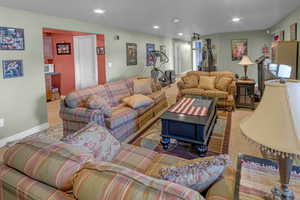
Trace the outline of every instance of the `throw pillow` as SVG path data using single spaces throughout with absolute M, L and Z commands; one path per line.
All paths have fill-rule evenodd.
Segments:
M 135 109 L 137 109 L 144 106 L 147 106 L 154 103 L 154 100 L 147 96 L 145 96 L 141 94 L 137 94 L 129 97 L 124 98 L 122 101 L 132 108 Z
M 231 163 L 228 155 L 220 155 L 213 158 L 214 159 L 200 161 L 180 167 L 164 167 L 160 169 L 160 175 L 162 179 L 169 181 L 186 186 L 195 190 L 201 192 L 208 188 L 212 184 L 221 176 L 226 166 L 227 166 Z
M 198 87 L 202 89 L 210 90 L 214 90 L 215 88 L 215 81 L 216 77 L 214 76 L 200 76 L 199 85 Z
M 87 108 L 92 109 L 98 109 L 102 110 L 105 117 L 112 117 L 112 109 L 110 105 L 108 105 L 108 103 L 99 96 L 95 95 L 92 95 L 88 97 L 86 102 Z
M 182 79 L 184 83 L 184 87 L 187 88 L 197 88 L 198 84 L 198 77 L 195 75 L 189 75 L 182 78 Z
M 62 139 L 63 142 L 70 144 L 78 148 L 83 147 L 84 149 L 88 149 L 94 156 L 96 161 L 105 161 L 109 162 L 110 161 L 118 154 L 120 147 L 120 142 L 115 139 L 109 132 L 107 129 L 95 123 L 91 123 L 82 129 L 77 132 Z
M 136 79 L 132 82 L 134 82 L 134 94 L 142 94 L 147 95 L 152 93 L 152 80 L 149 78 L 145 79 Z
M 223 77 L 221 78 L 220 78 L 218 82 L 216 84 L 216 88 L 222 91 L 227 91 L 229 86 L 232 81 L 232 78 L 228 77 Z

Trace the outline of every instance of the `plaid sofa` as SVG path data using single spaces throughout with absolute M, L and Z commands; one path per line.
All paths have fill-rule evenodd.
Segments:
M 82 128 L 91 122 L 95 122 L 100 125 L 106 126 L 117 140 L 123 141 L 139 129 L 162 110 L 168 106 L 166 95 L 157 85 L 152 84 L 152 89 L 153 93 L 148 96 L 153 99 L 155 103 L 149 106 L 136 109 L 132 109 L 121 103 L 121 99 L 133 94 L 133 82 L 134 78 L 129 78 L 131 79 L 122 80 L 84 89 L 73 92 L 67 95 L 65 99 L 61 101 L 60 112 L 60 116 L 63 121 L 64 136 L 74 133 Z M 96 95 L 105 100 L 113 109 L 112 117 L 108 118 L 105 118 L 101 110 L 91 110 L 86 108 L 85 103 L 86 99 L 91 95 Z
M 192 75 L 194 75 L 200 79 L 200 76 L 212 76 L 216 77 L 216 83 L 223 77 L 225 77 L 232 78 L 232 82 L 229 85 L 226 91 L 222 91 L 217 89 L 211 90 L 205 90 L 197 87 L 193 88 L 191 88 L 187 87 L 183 80 L 181 80 L 177 82 L 178 92 L 177 99 L 181 98 L 182 96 L 191 94 L 194 95 L 206 96 L 210 97 L 214 97 L 218 98 L 217 105 L 218 106 L 222 108 L 225 108 L 230 111 L 235 109 L 235 98 L 236 88 L 235 84 L 236 80 L 235 75 L 233 72 L 213 72 L 195 71 L 191 71 L 193 72 L 188 72 L 185 77 L 186 78 L 187 78 Z
M 73 148 L 71 145 L 60 142 L 45 142 L 44 139 L 38 138 L 18 143 L 8 149 L 4 156 L 4 163 L 0 165 L 0 199 L 11 200 L 69 200 L 73 199 L 82 200 L 94 200 L 98 199 L 117 200 L 154 200 L 159 199 L 166 200 L 170 199 L 175 200 L 200 200 L 204 199 L 199 193 L 186 187 L 152 177 L 146 172 L 151 169 L 154 163 L 175 163 L 181 161 L 182 159 L 166 155 L 161 157 L 159 153 L 146 149 L 127 144 L 123 144 L 119 152 L 110 163 L 104 162 L 94 162 L 90 157 L 89 153 Z M 36 163 L 32 168 L 32 163 Z

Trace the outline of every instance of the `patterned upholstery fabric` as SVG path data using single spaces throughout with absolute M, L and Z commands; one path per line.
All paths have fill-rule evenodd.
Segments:
M 134 120 L 130 121 L 128 121 L 128 122 L 117 127 L 113 129 L 109 129 L 109 130 L 111 133 L 118 141 L 123 142 L 125 140 L 137 130 L 136 121 Z
M 106 93 L 106 91 L 103 86 L 98 86 L 94 87 L 91 87 L 79 90 L 76 91 L 71 93 L 66 96 L 65 101 L 66 105 L 71 108 L 82 107 L 83 107 L 86 105 L 86 101 L 89 96 L 92 95 L 97 95 L 101 97 L 103 99 L 107 101 L 108 101 L 108 97 Z
M 68 144 L 47 139 L 35 138 L 18 143 L 7 150 L 4 155 L 4 163 L 9 166 L 16 169 L 21 172 L 34 179 L 38 180 L 63 191 L 68 190 L 72 188 L 72 177 L 75 172 L 86 162 L 93 159 L 93 155 L 89 153 L 80 151 L 80 150 L 75 148 Z
M 119 80 L 121 81 L 118 81 L 106 84 L 104 86 L 105 89 L 109 99 L 107 102 L 112 106 L 116 106 L 120 104 L 122 98 L 127 97 L 131 95 L 131 92 L 128 86 L 128 82 L 124 80 Z
M 152 104 L 138 108 L 139 109 L 134 109 L 137 111 L 138 115 L 139 116 L 143 115 L 143 114 L 153 107 L 154 104 L 152 102 Z
M 110 105 L 103 99 L 100 96 L 96 95 L 93 95 L 89 96 L 86 102 L 88 110 L 89 109 L 98 109 L 103 111 L 104 116 L 109 117 L 113 116 L 112 115 L 112 109 Z
M 202 94 L 205 96 L 211 97 L 214 98 L 214 97 L 226 99 L 228 98 L 228 92 L 226 92 L 218 90 L 204 90 Z
M 165 91 L 157 91 L 147 96 L 153 99 L 155 103 L 157 103 L 163 100 L 164 99 L 166 99 L 166 95 Z
M 75 199 L 71 196 L 45 184 L 39 182 L 11 168 L 4 165 L 0 165 L 0 199 L 3 200 L 71 200 Z
M 195 75 L 190 75 L 188 76 L 182 77 L 182 79 L 184 83 L 185 88 L 194 88 L 198 87 L 198 82 L 199 84 L 198 80 L 199 82 L 199 77 Z
M 228 91 L 228 88 L 231 82 L 232 82 L 232 78 L 230 77 L 222 77 L 222 79 L 221 77 L 217 83 L 216 81 L 216 88 L 222 91 Z
M 89 124 L 89 125 L 72 135 L 70 135 L 62 139 L 63 142 L 70 144 L 79 148 L 83 147 L 87 149 L 94 155 L 95 161 L 106 161 L 108 162 L 112 160 L 119 151 L 120 147 L 120 143 L 109 133 L 107 129 L 94 123 Z
M 123 143 L 120 150 L 119 154 L 112 160 L 112 163 L 126 167 L 130 169 L 135 170 L 142 173 L 145 173 L 146 171 L 151 165 L 155 160 L 158 155 L 158 153 L 154 151 L 144 148 L 138 147 L 136 146 Z
M 79 200 L 95 200 L 102 199 L 125 200 L 152 200 L 156 199 L 165 200 L 200 200 L 204 199 L 199 193 L 179 185 L 146 176 L 140 173 L 124 167 L 115 165 L 111 163 L 90 163 L 85 165 L 75 177 L 73 194 Z
M 105 118 L 105 123 L 108 128 L 113 129 L 123 124 L 136 118 L 137 116 L 137 112 L 131 108 L 127 107 L 124 106 L 117 109 L 113 109 L 112 115 L 113 116 L 109 118 Z
M 173 166 L 169 166 L 161 168 L 160 173 L 162 179 L 166 180 L 182 185 L 186 186 L 197 191 L 202 192 L 208 188 L 212 184 L 221 176 L 226 166 L 232 163 L 231 162 L 228 155 L 219 155 L 211 159 L 203 160 L 185 165 L 180 167 Z
M 205 90 L 204 90 L 200 88 L 191 88 L 189 89 L 185 89 L 181 90 L 181 94 L 184 95 L 190 94 L 195 95 L 204 95 Z

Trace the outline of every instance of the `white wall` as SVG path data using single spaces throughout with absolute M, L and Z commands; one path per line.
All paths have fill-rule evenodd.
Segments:
M 192 43 L 180 40 L 174 40 L 173 44 L 174 48 L 174 64 L 175 70 L 177 74 L 186 73 L 184 72 L 192 71 L 192 59 L 191 44 Z
M 138 74 L 143 72 L 146 60 L 146 43 L 154 43 L 158 49 L 160 45 L 166 45 L 170 59 L 170 63 L 165 68 L 173 68 L 173 60 L 172 39 L 140 33 L 136 33 L 118 29 L 80 21 L 44 15 L 31 12 L 0 7 L 0 22 L 1 26 L 24 28 L 25 32 L 25 51 L 0 51 L 0 89 L 1 93 L 0 98 L 0 118 L 5 118 L 5 127 L 0 129 L 0 139 L 16 134 L 47 122 L 47 118 L 45 94 L 45 87 L 43 71 L 42 32 L 42 28 L 51 28 L 83 32 L 105 34 L 106 59 L 106 63 L 112 63 L 112 67 L 108 69 L 108 81 L 113 80 Z M 2 76 L 2 68 L 1 64 L 3 59 L 22 59 L 24 66 L 24 77 L 4 80 Z M 138 44 L 138 65 L 126 67 L 126 42 L 133 42 Z M 114 35 L 119 35 L 121 40 L 114 40 Z

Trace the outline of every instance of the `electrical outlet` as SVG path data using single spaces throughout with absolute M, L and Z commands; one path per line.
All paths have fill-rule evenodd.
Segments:
M 0 118 L 0 128 L 3 127 L 4 127 L 4 119 L 2 118 Z

